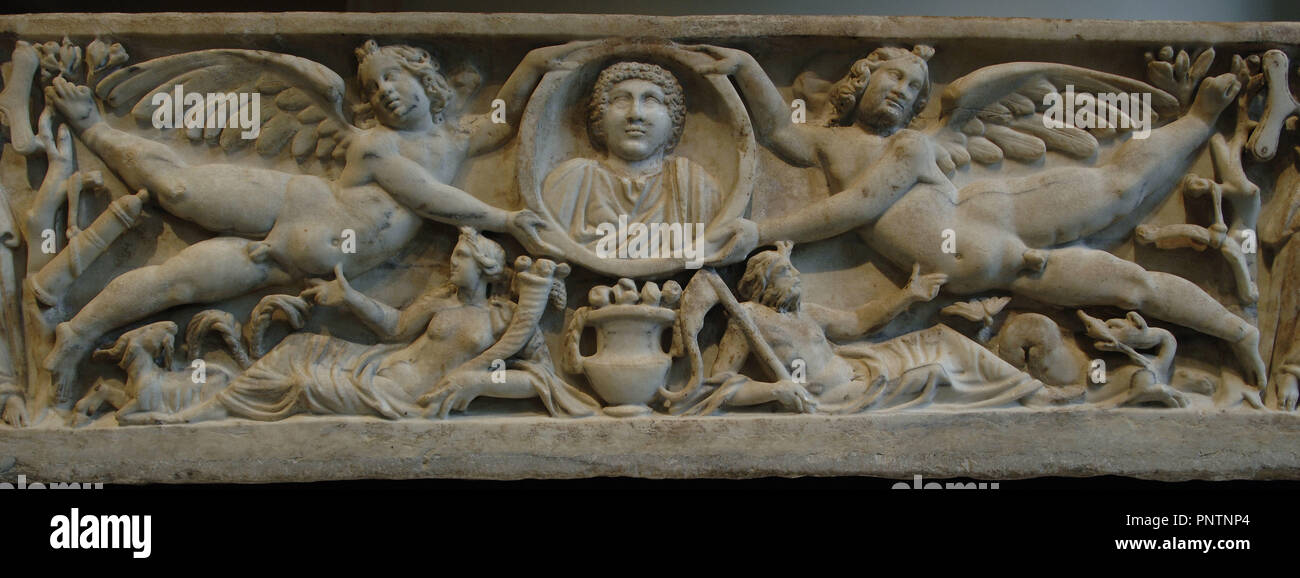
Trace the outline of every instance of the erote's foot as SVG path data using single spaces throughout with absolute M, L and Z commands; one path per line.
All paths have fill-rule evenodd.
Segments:
M 90 87 L 78 86 L 60 77 L 56 77 L 50 86 L 45 89 L 45 97 L 63 117 L 66 122 L 77 134 L 102 121 Z
M 55 343 L 53 348 L 42 362 L 42 367 L 51 373 L 52 380 L 61 401 L 70 399 L 72 386 L 75 380 L 77 367 L 91 348 L 91 342 L 78 334 L 66 323 L 60 323 L 55 330 Z
M 1241 83 L 1234 75 L 1226 73 L 1215 77 L 1204 79 L 1188 114 L 1196 115 L 1211 123 L 1217 119 L 1219 115 L 1236 96 L 1241 88 Z
M 1260 335 L 1258 329 L 1252 326 L 1247 326 L 1247 333 L 1242 338 L 1231 344 L 1235 355 L 1242 367 L 1243 373 L 1242 377 L 1245 382 L 1257 386 L 1262 392 L 1267 386 L 1267 371 L 1259 351 L 1259 343 Z

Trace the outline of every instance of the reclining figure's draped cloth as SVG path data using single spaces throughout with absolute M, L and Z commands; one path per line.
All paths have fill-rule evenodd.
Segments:
M 984 347 L 946 326 L 940 325 L 877 343 L 866 343 L 841 346 L 836 349 L 837 354 L 849 360 L 855 367 L 855 377 L 869 384 L 865 397 L 851 402 L 858 409 L 898 409 L 932 403 L 953 408 L 996 407 L 1017 401 L 1043 388 L 1044 384 L 1012 366 Z
M 416 402 L 422 392 L 410 393 L 397 382 L 377 373 L 387 356 L 406 346 L 398 344 L 363 345 L 329 336 L 303 333 L 291 335 L 237 378 L 216 397 L 232 416 L 272 422 L 299 413 L 338 415 L 370 415 L 393 419 L 421 416 L 424 410 Z M 499 341 L 488 348 L 508 361 L 509 368 L 528 373 L 542 401 L 553 415 L 590 415 L 599 407 L 595 400 L 558 377 L 549 360 L 549 354 L 536 324 L 547 303 L 551 278 L 521 272 L 515 277 L 520 293 L 520 306 L 501 299 L 491 299 L 493 333 Z M 424 376 L 430 389 L 440 381 L 441 375 Z M 473 365 L 484 352 L 472 352 L 466 365 Z

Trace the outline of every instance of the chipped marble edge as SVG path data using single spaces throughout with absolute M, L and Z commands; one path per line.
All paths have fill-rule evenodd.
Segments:
M 759 15 L 670 16 L 574 14 L 362 13 L 300 12 L 296 13 L 219 13 L 89 14 L 67 13 L 0 16 L 0 34 L 32 39 L 72 35 L 120 34 L 147 37 L 186 35 L 239 35 L 247 37 L 357 35 L 379 36 L 432 35 L 455 38 L 503 36 L 545 39 L 626 36 L 724 39 L 754 37 L 831 37 L 928 42 L 955 39 L 1076 41 L 1081 43 L 1122 42 L 1149 44 L 1154 42 L 1195 44 L 1256 43 L 1300 44 L 1300 22 L 1206 22 L 866 16 Z
M 370 418 L 298 417 L 272 424 L 237 420 L 201 425 L 66 429 L 0 429 L 0 481 L 14 482 L 20 473 L 29 481 L 139 483 L 246 483 L 438 478 L 501 480 L 599 477 L 674 478 L 735 478 L 825 476 L 869 476 L 895 479 L 965 477 L 987 480 L 1011 480 L 1042 476 L 1082 477 L 1112 475 L 1159 480 L 1300 479 L 1300 415 L 1271 412 L 1132 410 L 1051 411 L 997 410 L 955 413 L 924 411 L 837 416 L 795 415 L 740 415 L 693 418 L 651 417 L 620 419 L 602 417 L 572 420 L 528 416 L 392 421 Z

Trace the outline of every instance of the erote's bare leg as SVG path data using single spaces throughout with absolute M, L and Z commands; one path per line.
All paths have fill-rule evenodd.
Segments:
M 188 247 L 161 264 L 128 271 L 112 281 L 73 318 L 57 327 L 54 348 L 42 364 L 55 375 L 55 383 L 64 386 L 85 354 L 103 334 L 121 326 L 178 305 L 221 301 L 264 287 L 288 283 L 293 278 L 270 259 L 260 258 L 262 243 L 234 237 L 216 237 Z
M 1236 75 L 1223 74 L 1203 81 L 1192 104 L 1184 116 L 1150 133 L 1146 139 L 1131 138 L 1120 146 L 1108 163 L 1093 170 L 1110 174 L 1123 174 L 1131 185 L 1138 188 L 1138 194 L 1145 194 L 1152 188 L 1178 182 L 1184 175 L 1192 160 L 1214 133 L 1219 116 L 1232 103 L 1242 87 Z
M 1006 287 L 1016 293 L 1050 303 L 1069 307 L 1108 306 L 1137 311 L 1228 341 L 1242 367 L 1244 380 L 1263 388 L 1268 383 L 1265 365 L 1258 350 L 1259 330 L 1231 312 L 1192 282 L 1171 274 L 1149 271 L 1136 264 L 1119 258 L 1104 251 L 1081 248 L 1052 249 L 1046 268 L 1040 275 L 1019 277 Z
M 270 231 L 278 216 L 290 174 L 277 171 L 228 165 L 189 166 L 178 154 L 166 145 L 113 128 L 102 120 L 89 88 L 74 85 L 57 77 L 45 96 L 65 118 L 82 142 L 120 176 L 132 190 L 147 189 L 168 212 L 215 232 L 261 235 Z

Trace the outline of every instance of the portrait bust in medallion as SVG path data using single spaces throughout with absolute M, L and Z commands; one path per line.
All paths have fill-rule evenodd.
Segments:
M 609 240 L 609 233 L 627 229 L 629 225 L 681 224 L 683 233 L 663 241 L 663 248 L 672 251 L 674 243 L 696 243 L 696 227 L 701 231 L 716 217 L 722 196 L 718 184 L 706 169 L 689 159 L 671 154 L 682 136 L 687 114 L 682 86 L 671 72 L 655 64 L 627 61 L 614 63 L 599 72 L 588 102 L 588 133 L 597 157 L 568 159 L 549 173 L 542 187 L 542 200 L 573 240 L 600 253 L 602 240 Z

